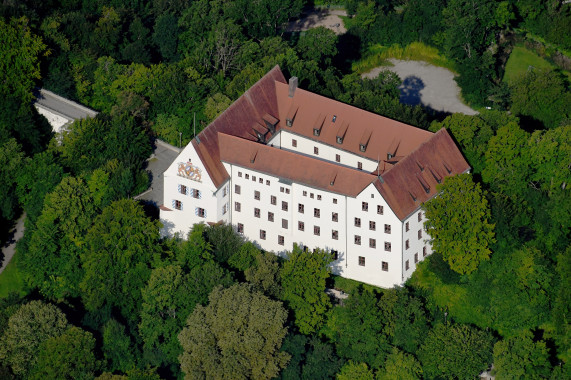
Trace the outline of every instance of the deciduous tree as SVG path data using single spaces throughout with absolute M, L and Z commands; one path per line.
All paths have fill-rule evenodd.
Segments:
M 548 359 L 548 352 L 544 341 L 534 341 L 532 333 L 528 330 L 525 330 L 518 335 L 497 342 L 494 346 L 493 352 L 494 364 L 494 369 L 493 373 L 498 380 L 507 379 L 542 379 L 547 378 L 550 374 L 551 370 Z
M 198 306 L 189 317 L 185 327 L 178 336 L 184 353 L 179 357 L 182 369 L 187 379 L 200 378 L 239 378 L 268 379 L 276 376 L 287 363 L 289 354 L 278 351 L 288 330 L 284 326 L 288 315 L 280 302 L 271 300 L 259 292 L 253 291 L 247 284 L 237 284 L 227 289 L 217 288 L 210 294 L 208 307 Z
M 489 247 L 494 241 L 493 225 L 489 223 L 490 213 L 487 200 L 479 184 L 474 183 L 470 174 L 463 174 L 446 178 L 443 184 L 437 187 L 439 195 L 424 204 L 427 220 L 424 225 L 432 239 L 433 249 L 441 253 L 452 269 L 461 274 L 467 274 L 476 270 L 480 262 L 488 259 L 491 252 Z

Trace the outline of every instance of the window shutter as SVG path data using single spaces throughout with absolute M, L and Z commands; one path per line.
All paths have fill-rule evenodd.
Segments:
M 201 199 L 201 191 L 200 190 L 196 190 L 195 188 L 195 192 L 196 191 L 198 195 L 197 198 L 200 199 Z
M 198 216 L 198 207 L 196 207 L 195 210 L 195 215 Z
M 175 205 L 176 206 L 175 202 L 177 201 L 173 200 L 172 201 L 172 208 L 175 209 L 176 209 Z
M 183 211 L 183 203 L 181 200 L 180 205 L 180 211 Z
M 204 218 L 207 218 L 207 213 L 205 209 L 204 212 Z
M 180 184 L 178 184 L 178 192 L 181 193 L 182 193 L 182 185 Z

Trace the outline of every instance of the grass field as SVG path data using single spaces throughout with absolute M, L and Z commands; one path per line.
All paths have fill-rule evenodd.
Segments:
M 4 298 L 11 292 L 16 292 L 20 294 L 26 294 L 25 285 L 23 277 L 21 273 L 18 269 L 18 255 L 16 254 L 5 269 L 0 275 L 0 298 Z
M 440 54 L 436 48 L 424 44 L 420 42 L 414 42 L 404 47 L 397 44 L 391 46 L 375 45 L 371 46 L 360 60 L 353 63 L 352 67 L 353 71 L 362 74 L 367 72 L 378 66 L 384 66 L 391 65 L 388 59 L 393 58 L 401 60 L 406 60 L 423 61 L 436 66 L 445 68 L 455 72 L 455 68 L 453 63 Z
M 526 72 L 531 67 L 538 69 L 545 69 L 556 68 L 551 63 L 529 50 L 522 46 L 515 46 L 512 51 L 506 64 L 504 77 L 503 80 L 509 84 L 513 82 L 513 80 Z

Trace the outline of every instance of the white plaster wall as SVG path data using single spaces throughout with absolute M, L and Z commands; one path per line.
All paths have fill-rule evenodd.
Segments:
M 288 150 L 316 158 L 332 162 L 336 164 L 358 169 L 358 162 L 362 162 L 362 170 L 368 172 L 374 172 L 377 168 L 377 161 L 372 160 L 346 151 L 341 150 L 342 144 L 336 147 L 321 143 L 297 134 L 292 133 L 286 130 L 282 129 L 279 134 L 270 141 L 274 146 L 278 146 L 278 142 L 282 149 Z M 297 147 L 293 147 L 292 142 L 294 138 L 297 142 Z M 314 147 L 318 147 L 318 155 L 314 155 Z M 340 162 L 336 162 L 336 155 L 340 154 Z
M 216 222 L 219 220 L 218 207 L 219 200 L 217 197 L 216 188 L 207 173 L 192 144 L 188 144 L 170 166 L 163 174 L 164 180 L 164 194 L 163 205 L 173 211 L 165 211 L 161 210 L 160 215 L 161 221 L 163 225 L 162 235 L 171 235 L 177 232 L 181 233 L 185 238 L 193 224 L 203 222 Z M 177 175 L 179 162 L 186 162 L 190 159 L 193 164 L 201 169 L 201 182 L 185 178 Z M 196 206 L 205 209 L 206 213 L 206 217 L 202 218 L 195 215 Z M 182 210 L 173 209 L 172 200 L 178 200 L 182 202 Z M 192 188 L 201 191 L 201 199 L 196 199 L 191 196 Z M 179 193 L 179 185 L 185 185 L 188 189 L 188 195 Z
M 418 253 L 418 262 L 422 261 L 433 252 L 430 242 L 430 237 L 426 232 L 424 228 L 425 216 L 421 208 L 409 215 L 403 224 L 403 239 L 402 243 L 403 249 L 403 263 L 402 268 L 405 282 L 410 277 L 416 268 L 416 264 L 413 256 Z M 422 235 L 421 239 L 418 239 L 418 231 L 422 230 Z M 406 261 L 409 260 L 409 269 L 406 271 Z M 409 249 L 406 249 L 406 240 L 409 240 Z M 407 221 L 409 225 L 409 231 L 406 231 L 406 225 Z M 423 255 L 423 248 L 426 247 L 426 256 Z M 419 221 L 418 213 L 421 216 Z
M 35 103 L 35 107 L 40 115 L 44 116 L 52 127 L 52 130 L 56 133 L 60 133 L 63 126 L 73 121 L 73 120 L 64 117 L 58 114 L 52 112 L 36 104 Z
M 390 287 L 402 283 L 402 223 L 392 211 L 373 184 L 371 184 L 356 197 L 348 199 L 348 213 L 347 218 L 348 234 L 348 263 L 346 277 L 381 287 Z M 376 240 L 376 248 L 370 248 L 369 242 L 371 238 Z M 385 233 L 384 224 L 389 224 L 391 228 L 391 234 Z M 385 251 L 384 242 L 389 242 L 391 246 L 391 252 Z M 355 235 L 361 236 L 361 245 L 355 244 Z M 365 266 L 359 265 L 359 256 L 365 257 Z M 382 261 L 388 263 L 388 271 L 382 271 Z M 361 219 L 361 227 L 354 226 L 356 217 Z M 368 202 L 368 211 L 363 211 L 362 202 Z M 370 230 L 369 221 L 375 221 L 375 230 Z M 378 214 L 376 206 L 383 206 L 383 214 Z

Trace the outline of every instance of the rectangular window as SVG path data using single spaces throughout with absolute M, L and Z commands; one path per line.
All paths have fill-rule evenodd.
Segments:
M 384 245 L 384 250 L 388 252 L 392 251 L 391 250 L 391 243 L 389 242 L 385 242 Z
M 227 212 L 227 208 L 228 208 L 227 204 L 224 204 L 222 208 L 222 213 L 224 216 Z
M 302 204 L 298 204 L 298 209 L 299 213 L 304 213 L 304 205 Z
M 405 270 L 409 270 L 409 260 L 406 260 L 405 263 Z
M 376 229 L 376 222 L 374 221 L 370 221 L 369 224 L 369 229 L 373 231 L 377 230 Z
M 238 177 L 242 177 L 242 172 L 239 171 L 238 173 Z
M 284 192 L 284 187 L 280 187 L 280 192 L 284 193 L 282 192 Z
M 338 260 L 338 251 L 336 250 L 332 250 L 331 253 L 332 259 L 334 260 Z
M 241 194 L 241 189 L 240 185 L 235 185 L 235 193 L 237 194 Z
M 290 194 L 290 189 L 288 188 L 285 189 L 286 194 Z
M 242 223 L 238 223 L 237 226 L 237 232 L 241 234 L 245 233 L 244 232 L 244 225 Z
M 318 226 L 314 226 L 314 235 L 319 236 L 320 234 L 320 227 Z
M 426 257 L 427 253 L 427 249 L 425 245 L 423 248 L 423 257 Z
M 415 253 L 414 256 L 414 260 L 415 264 L 418 263 L 418 253 Z
M 252 181 L 255 182 L 256 180 L 256 176 L 252 176 Z
M 358 259 L 359 266 L 365 266 L 365 257 L 361 256 L 359 256 Z
M 276 205 L 277 204 L 277 200 L 276 196 L 271 196 L 271 203 L 272 205 Z
M 336 154 L 336 159 L 335 157 L 336 162 L 340 162 L 340 158 L 341 158 L 339 154 Z
M 314 217 L 319 218 L 320 216 L 320 209 L 316 208 L 314 208 Z
M 282 228 L 284 229 L 288 229 L 288 220 L 286 219 L 282 219 Z
M 368 203 L 366 202 L 362 202 L 362 211 L 368 211 Z
M 278 244 L 280 245 L 284 245 L 284 236 L 278 235 Z
M 354 235 L 354 244 L 359 245 L 361 245 L 361 236 L 357 235 Z
M 382 205 L 377 205 L 377 212 L 379 215 L 383 215 L 384 211 L 384 209 Z
M 255 208 L 254 211 L 254 216 L 258 218 L 260 218 L 260 210 L 259 208 Z
M 405 249 L 409 249 L 409 245 L 410 247 L 409 242 L 408 238 L 405 242 Z
M 182 202 L 178 200 L 175 200 L 174 203 L 174 208 L 178 210 L 182 210 Z
M 204 218 L 206 214 L 204 209 L 202 208 L 197 208 L 196 211 L 196 215 L 200 217 Z
M 419 229 L 417 235 L 418 233 L 418 240 L 422 239 L 422 229 Z
M 186 186 L 184 185 L 179 185 L 179 191 L 180 193 L 185 195 L 187 194 L 187 190 L 188 190 Z
M 245 174 L 245 179 L 249 179 L 249 174 Z
M 372 248 L 376 248 L 376 240 L 371 238 L 369 240 L 369 247 Z
M 388 262 L 386 262 L 382 261 L 382 270 L 384 271 L 388 271 Z
M 288 203 L 284 201 L 282 201 L 282 210 L 284 211 L 288 211 Z
M 260 176 L 259 181 L 260 182 L 258 183 L 263 184 L 263 180 Z
M 338 213 L 334 212 L 332 214 L 332 221 L 334 222 L 338 222 Z
M 361 170 L 362 170 L 362 162 L 358 162 L 358 169 Z
M 193 198 L 200 199 L 201 197 L 201 195 L 200 190 L 195 189 L 194 188 L 191 192 Z
M 260 238 L 261 240 L 265 240 L 266 238 L 266 231 L 264 230 L 260 230 Z
M 418 216 L 418 220 L 419 222 L 422 221 L 422 212 L 419 212 L 417 218 Z
M 337 198 L 333 198 L 333 204 L 337 204 Z
M 318 147 L 314 147 L 314 154 L 317 155 L 319 154 L 319 150 Z
M 304 222 L 300 222 L 302 221 L 298 222 L 298 230 L 300 231 L 304 231 Z
M 405 231 L 408 232 L 409 230 L 409 222 L 406 222 L 405 225 Z
M 332 239 L 334 240 L 338 240 L 338 231 L 336 230 L 332 230 Z
M 235 211 L 240 212 L 241 212 L 241 204 L 239 202 L 235 202 Z
M 226 197 L 227 193 L 227 187 L 224 187 L 223 190 L 223 197 Z
M 292 139 L 292 147 L 297 147 L 297 141 L 296 139 Z
M 268 180 L 266 180 L 266 185 L 269 186 L 270 186 L 270 181 Z
M 303 196 L 307 196 L 307 191 L 303 191 Z
M 274 213 L 272 212 L 268 212 L 268 221 L 273 222 L 274 222 Z
M 322 198 L 322 196 L 321 195 L 317 195 L 317 200 L 321 200 Z
M 361 219 L 356 217 L 354 219 L 354 225 L 357 227 L 361 227 Z
M 255 191 L 254 194 L 254 199 L 256 200 L 260 200 L 260 193 L 259 191 Z
M 310 193 L 310 198 L 313 199 L 314 197 L 314 193 Z
M 385 224 L 384 227 L 384 231 L 386 234 L 390 234 L 391 232 L 391 225 L 387 224 Z

